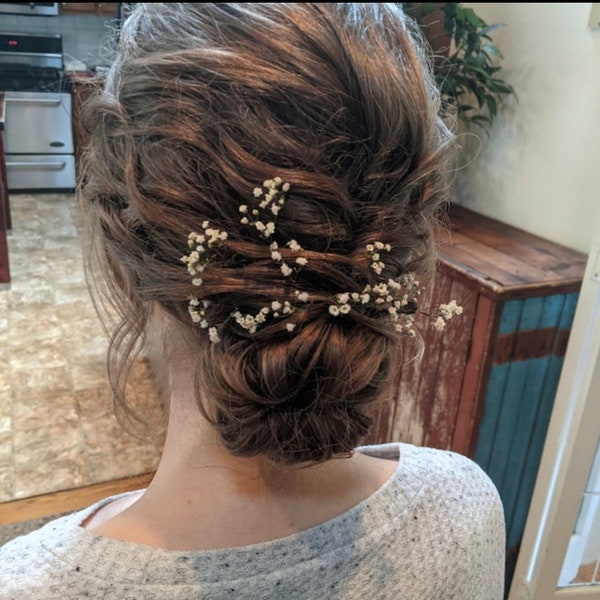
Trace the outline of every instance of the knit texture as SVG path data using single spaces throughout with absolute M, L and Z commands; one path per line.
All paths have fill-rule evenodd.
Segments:
M 82 520 L 116 497 L 108 498 L 82 511 L 54 520 L 29 535 L 15 539 L 0 549 L 0 599 L 20 600 L 101 598 L 111 600 L 217 599 L 356 600 L 372 599 L 417 600 L 501 600 L 503 596 L 505 531 L 502 505 L 494 485 L 476 464 L 459 454 L 401 444 L 389 444 L 359 448 L 362 453 L 388 458 L 400 458 L 394 476 L 367 499 L 330 521 L 287 537 L 244 547 L 193 552 L 167 550 L 101 537 L 80 526 Z

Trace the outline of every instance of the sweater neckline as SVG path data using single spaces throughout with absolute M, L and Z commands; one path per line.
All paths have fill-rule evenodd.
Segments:
M 49 523 L 40 530 L 40 543 L 56 558 L 92 577 L 145 585 L 167 581 L 196 582 L 216 582 L 294 567 L 303 562 L 322 559 L 325 554 L 334 553 L 345 546 L 354 545 L 362 538 L 378 534 L 378 525 L 398 519 L 411 504 L 427 477 L 427 472 L 417 473 L 409 468 L 410 458 L 416 448 L 406 444 L 393 443 L 356 448 L 369 456 L 398 459 L 398 463 L 391 477 L 372 494 L 343 513 L 323 523 L 285 537 L 249 545 L 227 548 L 192 551 L 168 550 L 101 536 L 80 525 L 103 506 L 119 498 L 136 492 L 127 492 L 103 499 L 87 508 Z

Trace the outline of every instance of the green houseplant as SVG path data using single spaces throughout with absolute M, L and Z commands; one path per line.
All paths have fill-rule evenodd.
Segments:
M 500 27 L 500 24 L 489 25 L 475 13 L 473 9 L 465 7 L 458 3 L 404 3 L 403 7 L 408 14 L 416 20 L 434 52 L 434 73 L 436 81 L 441 89 L 445 112 L 454 112 L 459 120 L 468 125 L 476 125 L 488 131 L 497 114 L 499 105 L 506 96 L 516 95 L 512 86 L 503 80 L 499 75 L 501 68 L 497 63 L 503 58 L 501 53 L 489 34 Z

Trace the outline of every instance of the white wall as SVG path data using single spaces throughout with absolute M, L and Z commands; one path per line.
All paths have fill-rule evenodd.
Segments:
M 600 212 L 600 31 L 587 28 L 592 3 L 551 4 L 515 3 L 468 3 L 488 24 L 501 23 L 506 25 L 492 35 L 504 55 L 502 76 L 517 90 L 518 102 L 509 102 L 495 123 L 489 141 L 482 135 L 482 149 L 477 159 L 458 174 L 456 182 L 457 202 L 486 215 L 583 252 L 589 252 L 596 217 Z

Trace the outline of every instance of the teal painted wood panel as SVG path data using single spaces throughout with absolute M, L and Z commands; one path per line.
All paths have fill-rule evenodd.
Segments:
M 512 515 L 521 484 L 527 456 L 531 448 L 532 435 L 538 415 L 538 410 L 550 360 L 550 357 L 535 360 L 527 361 L 527 373 L 523 388 L 524 395 L 518 408 L 517 426 L 509 443 L 509 452 L 503 480 L 499 487 L 506 514 Z
M 504 505 L 507 522 L 507 547 L 515 546 L 520 543 L 537 473 L 563 361 L 562 357 L 555 356 L 557 338 L 564 336 L 564 331 L 559 337 L 559 330 L 570 330 L 578 297 L 578 293 L 547 296 L 507 302 L 503 308 L 499 329 L 499 335 L 518 334 L 524 331 L 556 329 L 553 354 L 539 358 L 512 360 L 509 364 L 493 364 L 488 381 L 483 415 L 474 459 L 488 474 L 498 488 Z
M 509 364 L 509 370 L 496 430 L 490 460 L 488 473 L 498 488 L 502 497 L 502 485 L 507 467 L 513 433 L 518 424 L 519 407 L 522 400 L 522 391 L 527 377 L 529 364 L 526 360 Z
M 553 355 L 550 359 L 536 419 L 532 433 L 530 447 L 526 457 L 518 493 L 510 513 L 507 517 L 507 547 L 513 547 L 520 543 L 523 533 L 536 479 L 545 440 L 564 359 Z
M 498 334 L 502 335 L 516 332 L 519 326 L 524 303 L 524 300 L 512 300 L 505 303 L 503 307 L 500 321 Z
M 529 375 L 530 361 L 522 360 L 518 361 L 511 361 L 496 430 L 489 465 L 489 475 L 499 488 L 501 497 L 504 491 L 503 484 L 508 467 L 512 444 L 515 433 L 519 426 L 519 416 L 522 403 L 528 401 L 526 390 L 526 383 Z M 536 297 L 524 299 L 517 332 L 535 330 L 539 328 L 544 305 L 544 297 Z
M 484 406 L 484 411 L 479 430 L 476 451 L 474 457 L 475 462 L 489 474 L 489 469 L 492 452 L 494 445 L 495 432 L 497 428 L 498 419 L 502 408 L 502 402 L 504 395 L 504 391 L 510 368 L 509 364 L 493 365 L 489 377 Z
M 539 407 L 524 468 L 519 491 L 515 504 L 510 516 L 510 522 L 507 518 L 507 547 L 516 546 L 521 541 L 540 463 L 548 427 L 552 411 L 564 360 L 562 356 L 553 355 L 550 358 Z M 559 322 L 559 330 L 563 332 L 571 330 L 579 294 L 573 293 L 565 295 Z
M 579 297 L 579 293 L 573 293 L 565 295 L 565 304 L 562 312 L 560 321 L 559 325 L 560 329 L 566 330 L 570 330 L 571 328 L 574 317 L 577 304 Z
M 510 364 L 492 365 L 488 380 L 483 414 L 479 429 L 477 446 L 474 459 L 485 471 L 489 472 L 491 456 L 494 445 L 494 439 L 503 399 L 505 387 L 510 368 Z M 517 332 L 524 302 L 523 300 L 513 300 L 505 303 L 502 309 L 498 332 L 500 336 Z
M 509 442 L 509 453 L 504 478 L 501 486 L 506 514 L 512 514 L 521 483 L 521 479 L 525 464 L 527 455 L 531 447 L 531 439 L 535 424 L 550 360 L 549 356 L 524 361 L 527 365 L 527 371 L 523 385 L 520 391 L 520 401 L 517 410 L 516 426 Z M 565 299 L 563 295 L 556 295 L 538 299 L 543 300 L 536 329 L 556 329 L 555 340 L 558 332 L 558 327 Z

